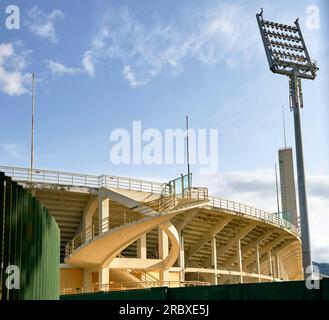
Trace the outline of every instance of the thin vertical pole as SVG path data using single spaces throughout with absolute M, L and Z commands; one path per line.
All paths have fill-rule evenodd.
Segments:
M 286 140 L 286 132 L 285 121 L 284 106 L 283 104 L 282 107 L 282 112 L 283 126 L 284 142 L 285 149 L 287 147 Z
M 33 72 L 32 77 L 32 118 L 31 143 L 31 154 L 30 173 L 30 179 L 32 182 L 32 172 L 34 164 L 34 122 L 35 104 L 35 76 Z
M 189 133 L 188 135 L 189 131 L 188 132 L 189 128 L 189 118 L 187 114 L 186 116 L 186 130 L 187 146 L 187 164 L 188 180 L 188 188 L 189 190 L 191 186 L 190 183 L 191 185 L 190 176 L 190 171 L 189 154 Z
M 303 252 L 303 260 L 304 278 L 307 279 L 309 275 L 313 276 L 310 239 L 309 230 L 308 211 L 307 207 L 306 188 L 305 183 L 304 162 L 303 155 L 302 136 L 301 129 L 300 112 L 298 98 L 297 77 L 295 73 L 291 77 L 291 83 L 292 105 L 294 117 L 295 140 L 297 167 L 298 186 L 299 204 L 299 209 L 301 225 L 302 250 Z
M 278 215 L 280 211 L 279 200 L 279 195 L 278 184 L 277 169 L 277 163 L 275 163 L 275 171 L 276 187 L 276 191 L 277 205 Z

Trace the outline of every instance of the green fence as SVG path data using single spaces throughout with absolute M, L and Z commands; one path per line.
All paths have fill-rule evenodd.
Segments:
M 304 281 L 272 282 L 256 284 L 239 284 L 208 286 L 190 287 L 174 288 L 155 288 L 140 290 L 117 291 L 109 292 L 101 292 L 70 295 L 62 295 L 60 300 L 174 300 L 215 300 L 219 301 L 230 300 L 329 300 L 329 279 L 320 280 L 320 289 L 307 289 Z
M 2 300 L 48 299 L 59 299 L 59 276 L 60 270 L 59 266 L 60 238 L 60 233 L 57 224 L 46 208 L 35 198 L 21 186 L 0 172 L 0 264 L 1 268 L 0 277 L 0 294 Z M 14 286 L 15 282 L 12 277 L 18 274 L 18 286 Z

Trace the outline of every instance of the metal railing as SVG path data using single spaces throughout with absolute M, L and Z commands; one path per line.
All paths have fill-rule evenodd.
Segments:
M 110 229 L 110 221 L 111 221 L 110 217 L 107 217 L 103 219 L 97 224 L 93 223 L 93 224 L 80 232 L 70 241 L 65 245 L 65 256 L 67 256 L 71 254 L 75 250 L 82 245 L 88 242 L 99 235 L 100 235 L 106 232 Z
M 14 181 L 35 183 L 56 184 L 70 186 L 95 188 L 99 188 L 103 187 L 108 188 L 119 188 L 131 190 L 156 193 L 160 193 L 165 187 L 165 183 L 154 182 L 117 176 L 105 175 L 98 176 L 94 175 L 90 175 L 57 171 L 36 169 L 31 170 L 26 168 L 4 166 L 0 166 L 0 171 L 11 177 Z
M 299 236 L 299 232 L 297 227 L 288 221 L 284 219 L 280 218 L 278 214 L 274 213 L 267 212 L 263 210 L 237 202 L 218 198 L 214 196 L 210 196 L 207 204 L 220 209 L 233 211 L 244 215 L 248 215 L 265 221 L 267 222 L 271 222 L 285 229 L 288 229 L 296 235 Z
M 168 184 L 115 176 L 104 175 L 98 176 L 63 172 L 48 170 L 31 169 L 6 166 L 0 166 L 0 171 L 2 171 L 14 180 L 23 182 L 46 183 L 95 188 L 105 187 L 106 188 L 119 188 L 131 190 L 149 192 L 161 194 Z M 190 192 L 198 197 L 203 198 L 207 197 L 208 203 L 214 207 L 221 209 L 234 211 L 245 215 L 249 215 L 278 225 L 283 228 L 288 229 L 295 234 L 299 235 L 298 228 L 288 221 L 279 217 L 279 215 L 272 213 L 233 201 L 223 199 L 213 196 L 208 196 L 207 188 L 191 188 Z M 145 205 L 140 205 L 141 210 L 151 211 L 150 207 Z M 172 205 L 172 203 L 167 203 L 167 205 Z M 165 196 L 163 198 L 170 198 Z
M 139 279 L 139 282 L 142 281 L 149 283 L 152 285 L 160 280 L 148 272 L 142 269 L 126 268 L 123 270 L 132 275 L 138 279 Z M 127 258 L 120 253 L 119 253 L 117 257 L 120 258 Z
M 115 282 L 102 285 L 96 284 L 89 287 L 77 288 L 63 288 L 60 293 L 61 295 L 74 294 L 87 293 L 98 292 L 102 291 L 103 292 L 117 291 L 126 290 L 131 290 L 144 288 L 161 287 L 185 287 L 204 286 L 208 286 L 211 284 L 207 282 L 195 281 L 157 281 L 153 283 L 148 281 L 143 281 L 139 282 Z
M 208 189 L 203 187 L 194 187 L 187 191 L 182 194 L 174 194 L 166 196 L 162 195 L 160 198 L 144 203 L 142 203 L 131 209 L 141 214 L 146 215 L 153 213 L 155 211 L 159 212 L 157 213 L 166 212 L 171 210 L 175 210 L 193 205 L 204 203 L 208 201 Z
M 150 216 L 179 209 L 183 207 L 186 207 L 200 203 L 204 203 L 208 201 L 208 193 L 203 187 L 201 191 L 196 190 L 199 188 L 194 188 L 193 192 L 184 194 L 184 197 L 178 195 L 166 196 L 162 196 L 158 199 L 143 203 L 132 208 L 130 210 L 137 212 L 141 215 L 135 219 L 129 221 L 129 223 L 141 220 L 146 216 Z M 93 238 L 105 233 L 111 229 L 117 227 L 117 225 L 113 226 L 110 225 L 110 217 L 106 217 L 97 224 L 93 224 L 79 232 L 74 238 L 65 245 L 65 255 L 66 257 L 73 253 L 77 248 L 93 239 Z

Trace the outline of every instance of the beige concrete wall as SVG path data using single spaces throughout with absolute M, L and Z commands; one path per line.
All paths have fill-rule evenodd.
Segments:
M 179 282 L 180 280 L 180 272 L 169 272 L 169 281 Z
M 61 269 L 60 272 L 60 287 L 61 289 L 66 288 L 80 288 L 82 287 L 83 279 L 83 274 L 82 269 L 77 268 L 75 269 Z

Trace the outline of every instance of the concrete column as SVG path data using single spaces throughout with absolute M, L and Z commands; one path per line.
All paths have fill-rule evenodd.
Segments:
M 259 246 L 257 243 L 256 248 L 256 271 L 258 275 L 258 280 L 259 284 L 261 282 L 260 273 L 260 263 L 259 250 Z
M 147 247 L 146 234 L 145 232 L 137 241 L 137 258 L 143 259 L 147 259 Z
M 238 266 L 238 270 L 240 273 L 240 283 L 243 283 L 243 278 L 242 271 L 243 273 L 242 262 L 241 245 L 241 243 L 240 238 L 237 242 L 237 256 Z
M 99 281 L 100 291 L 103 291 L 107 289 L 105 285 L 108 285 L 109 283 L 109 267 L 99 267 L 98 275 Z
M 273 273 L 272 260 L 271 250 L 269 250 L 268 253 L 268 265 L 269 275 L 273 277 Z
M 106 232 L 108 229 L 108 223 L 107 223 L 102 220 L 109 217 L 109 198 L 103 196 L 102 191 L 99 191 L 98 200 L 98 214 L 100 226 L 102 223 L 102 230 L 100 230 L 100 234 L 102 232 Z
M 169 243 L 167 234 L 160 228 L 158 228 L 158 245 L 159 259 L 164 259 L 168 256 L 169 252 Z M 160 281 L 169 281 L 169 271 L 165 270 L 160 270 L 159 274 L 160 278 Z
M 281 278 L 280 265 L 280 260 L 279 262 L 280 258 L 278 253 L 277 253 L 275 258 L 276 264 L 276 276 L 279 280 Z
M 92 225 L 93 216 L 96 210 L 98 205 L 97 198 L 93 197 L 91 197 L 88 202 L 84 210 L 83 215 L 83 225 L 82 229 L 84 233 L 85 241 L 87 241 L 93 238 Z
M 180 247 L 179 256 L 178 265 L 181 269 L 180 281 L 185 281 L 185 262 L 184 245 L 184 240 L 183 236 L 180 235 Z
M 218 284 L 217 281 L 217 254 L 216 241 L 216 237 L 212 237 L 211 242 L 211 255 L 212 265 L 215 271 L 214 275 L 214 279 L 213 283 L 216 285 Z
M 168 256 L 169 250 L 169 243 L 167 234 L 160 228 L 158 228 L 158 241 L 159 257 L 160 259 L 164 259 Z
M 84 268 L 83 271 L 83 289 L 85 290 L 89 290 L 91 288 L 92 282 L 92 270 L 88 268 Z

